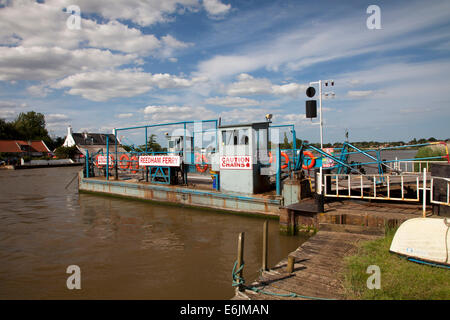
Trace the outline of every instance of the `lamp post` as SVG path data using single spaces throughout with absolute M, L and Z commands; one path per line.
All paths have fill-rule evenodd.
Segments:
M 320 141 L 321 149 L 323 149 L 323 130 L 322 109 L 322 87 L 324 82 L 326 87 L 331 86 L 329 87 L 334 86 L 334 80 L 320 80 L 318 81 L 310 82 L 310 86 L 314 85 L 318 85 L 319 87 L 319 109 L 320 137 Z M 325 97 L 331 96 L 329 97 L 334 98 L 335 94 L 334 92 L 325 92 Z

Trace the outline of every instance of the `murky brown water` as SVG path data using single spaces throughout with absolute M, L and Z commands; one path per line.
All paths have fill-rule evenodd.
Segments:
M 245 276 L 247 283 L 255 279 L 261 262 L 262 232 L 263 219 L 171 206 L 156 205 L 143 202 L 82 194 L 78 195 L 76 181 L 65 190 L 66 185 L 79 169 L 71 167 L 9 171 L 5 170 L 0 171 L 0 299 L 230 299 L 235 291 L 231 286 L 231 272 L 236 255 L 238 232 L 245 232 Z M 269 262 L 272 266 L 301 244 L 305 238 L 278 235 L 278 221 L 271 220 L 269 226 Z M 68 290 L 66 285 L 68 265 L 78 265 L 81 269 L 81 290 Z

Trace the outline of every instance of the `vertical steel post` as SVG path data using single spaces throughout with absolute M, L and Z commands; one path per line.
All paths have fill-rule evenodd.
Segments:
M 146 125 L 145 130 L 145 152 L 147 156 L 148 150 L 148 129 Z M 148 181 L 149 169 L 147 165 L 145 168 L 145 181 L 148 182 L 149 180 Z
M 426 216 L 426 168 L 424 168 L 423 171 L 423 209 L 423 218 L 427 217 Z
M 119 160 L 118 155 L 117 136 L 117 131 L 115 127 L 114 131 L 115 137 L 115 169 L 115 179 L 118 180 L 118 164 Z
M 89 178 L 89 153 L 88 149 L 84 149 L 86 150 L 86 158 L 85 156 L 86 160 L 86 178 Z
M 296 161 L 296 134 L 295 127 L 293 124 L 292 134 L 293 132 L 293 163 L 295 169 L 297 164 Z
M 185 163 L 186 159 L 186 121 L 184 124 L 184 130 L 183 145 L 183 160 Z
M 278 143 L 277 147 L 276 166 L 276 191 L 277 195 L 281 195 L 281 163 L 280 159 L 281 155 L 280 144 Z
M 106 164 L 106 180 L 109 180 L 109 137 L 107 134 L 106 138 L 107 138 L 106 144 L 107 152 L 106 157 L 107 155 Z
M 145 127 L 145 150 L 146 154 L 148 150 L 148 142 L 147 131 L 147 127 Z
M 322 111 L 322 80 L 319 80 L 319 105 L 320 123 L 320 137 L 321 149 L 323 149 L 323 128 Z

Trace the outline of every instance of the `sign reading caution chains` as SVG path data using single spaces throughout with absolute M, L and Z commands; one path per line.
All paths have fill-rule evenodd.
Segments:
M 252 157 L 250 156 L 221 156 L 220 159 L 220 169 L 223 170 L 231 169 L 246 170 L 252 170 Z

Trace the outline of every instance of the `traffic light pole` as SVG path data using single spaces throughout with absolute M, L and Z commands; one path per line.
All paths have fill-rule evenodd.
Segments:
M 323 130 L 322 111 L 322 80 L 321 80 L 314 82 L 310 82 L 310 85 L 313 85 L 318 84 L 319 86 L 319 114 L 320 132 L 320 145 L 322 150 L 323 148 Z
M 320 81 L 310 82 L 310 86 L 318 84 L 319 88 L 319 110 L 320 136 L 320 146 L 322 150 L 323 148 L 323 127 L 322 108 L 322 86 L 323 80 L 318 80 Z M 334 80 L 325 80 L 325 86 L 328 86 L 328 83 L 330 83 L 330 86 L 334 86 Z M 328 94 L 331 94 L 333 98 L 334 96 L 334 92 L 326 92 L 325 95 L 327 98 Z

